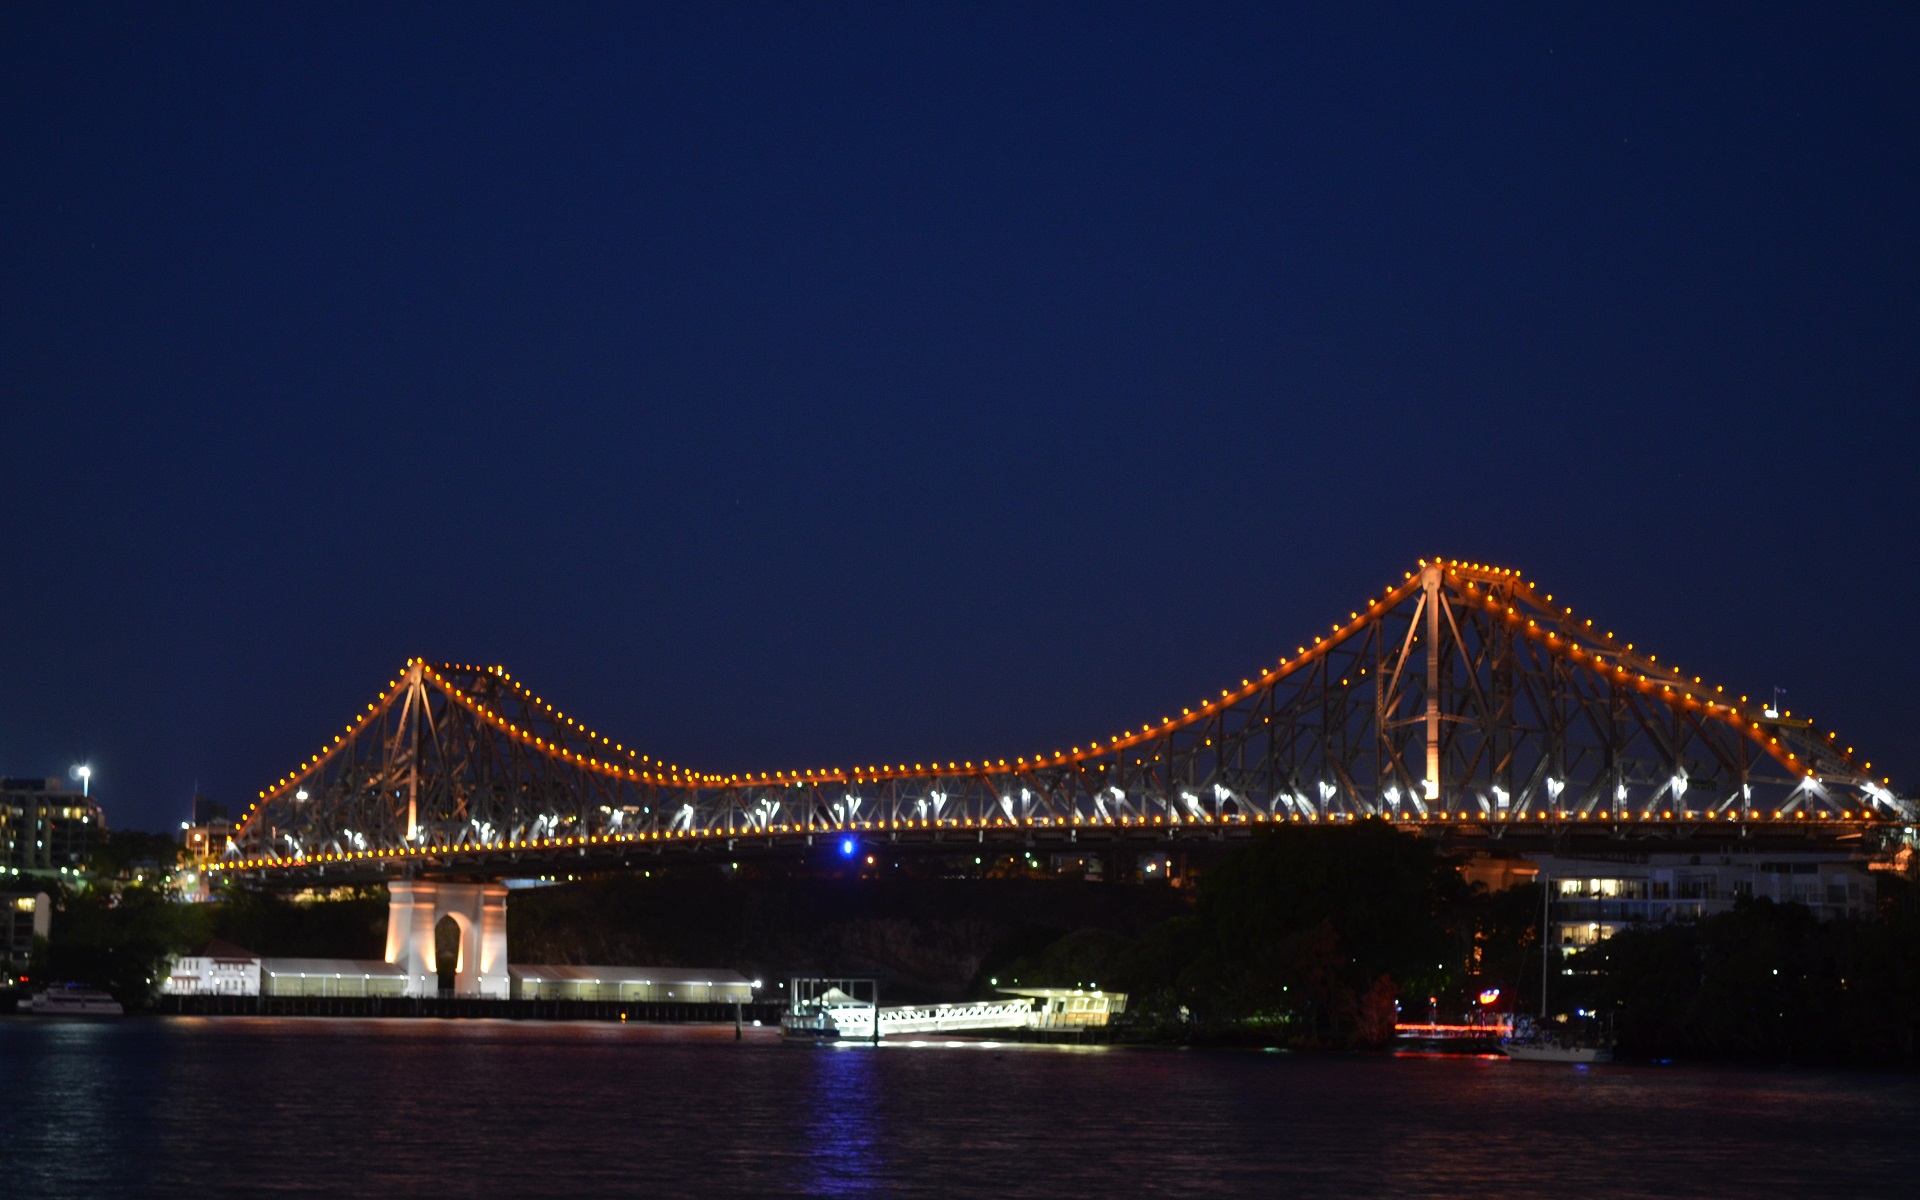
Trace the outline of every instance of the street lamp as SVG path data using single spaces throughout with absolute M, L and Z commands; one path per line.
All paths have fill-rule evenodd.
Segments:
M 90 793 L 90 782 L 91 770 L 90 766 L 82 764 L 72 768 L 71 775 L 81 781 L 83 786 L 83 797 L 88 797 Z

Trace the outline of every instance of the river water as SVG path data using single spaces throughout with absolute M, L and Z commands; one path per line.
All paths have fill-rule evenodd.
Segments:
M 1580 1068 L 1469 1058 L 1320 1058 L 1286 1054 L 946 1043 L 834 1048 L 785 1047 L 771 1030 L 733 1031 L 575 1023 L 173 1017 L 91 1022 L 0 1019 L 0 1197 L 260 1196 L 934 1195 L 1579 1196 L 1914 1195 L 1920 1178 L 1920 1080 L 1908 1075 L 1625 1066 Z

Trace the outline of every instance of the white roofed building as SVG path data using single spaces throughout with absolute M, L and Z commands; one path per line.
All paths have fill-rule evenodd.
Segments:
M 161 991 L 169 996 L 235 996 L 353 998 L 406 997 L 409 976 L 402 966 L 377 960 L 261 956 L 218 940 L 174 960 Z M 753 1002 L 757 982 L 733 970 L 708 968 L 620 967 L 557 965 L 509 965 L 510 999 L 527 1000 L 733 1005 Z
M 262 958 L 260 962 L 260 995 L 272 997 L 398 997 L 406 995 L 408 976 L 404 968 L 378 960 L 303 958 Z
M 173 958 L 168 977 L 162 982 L 162 993 L 168 995 L 254 996 L 261 993 L 261 958 L 248 950 L 220 939 L 214 939 L 189 954 Z
M 607 1001 L 642 1003 L 732 1004 L 752 1002 L 755 983 L 736 971 L 707 968 L 620 967 L 556 965 L 508 965 L 512 999 Z

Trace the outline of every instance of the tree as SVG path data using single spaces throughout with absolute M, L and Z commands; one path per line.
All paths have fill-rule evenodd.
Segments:
M 210 915 L 204 906 L 173 903 L 159 887 L 131 886 L 117 892 L 61 890 L 55 905 L 46 957 L 48 980 L 83 983 L 106 989 L 130 1009 L 150 1004 L 166 971 L 169 956 L 185 952 L 209 937 Z
M 1231 853 L 1201 878 L 1197 908 L 1133 939 L 1069 935 L 1021 959 L 1014 973 L 1024 982 L 1070 986 L 1093 978 L 1130 994 L 1129 1011 L 1137 1019 L 1278 1038 L 1302 1045 L 1379 1045 L 1391 1037 L 1400 990 L 1432 991 L 1463 977 L 1466 954 L 1482 928 L 1485 898 L 1470 891 L 1432 842 L 1395 831 L 1379 821 L 1352 826 L 1287 826 L 1264 832 Z

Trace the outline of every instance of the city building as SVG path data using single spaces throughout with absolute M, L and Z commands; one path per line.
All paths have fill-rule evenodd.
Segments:
M 1533 860 L 1548 891 L 1550 942 L 1565 954 L 1602 942 L 1629 925 L 1695 920 L 1731 910 L 1739 901 L 1760 898 L 1805 905 L 1820 919 L 1867 916 L 1875 902 L 1874 878 L 1866 865 L 1845 851 L 1763 852 L 1748 854 L 1651 851 L 1613 856 L 1538 856 Z
M 0 892 L 0 930 L 5 933 L 6 962 L 0 971 L 7 986 L 16 983 L 28 974 L 35 939 L 44 940 L 50 935 L 51 903 L 47 892 Z
M 175 879 L 176 891 L 182 899 L 192 902 L 205 902 L 213 898 L 206 867 L 224 857 L 233 834 L 233 828 L 224 805 L 211 802 L 196 794 L 193 800 L 193 818 L 181 826 L 179 859 Z
M 0 778 L 0 869 L 10 877 L 40 874 L 82 875 L 105 828 L 102 812 L 84 793 L 58 778 Z

